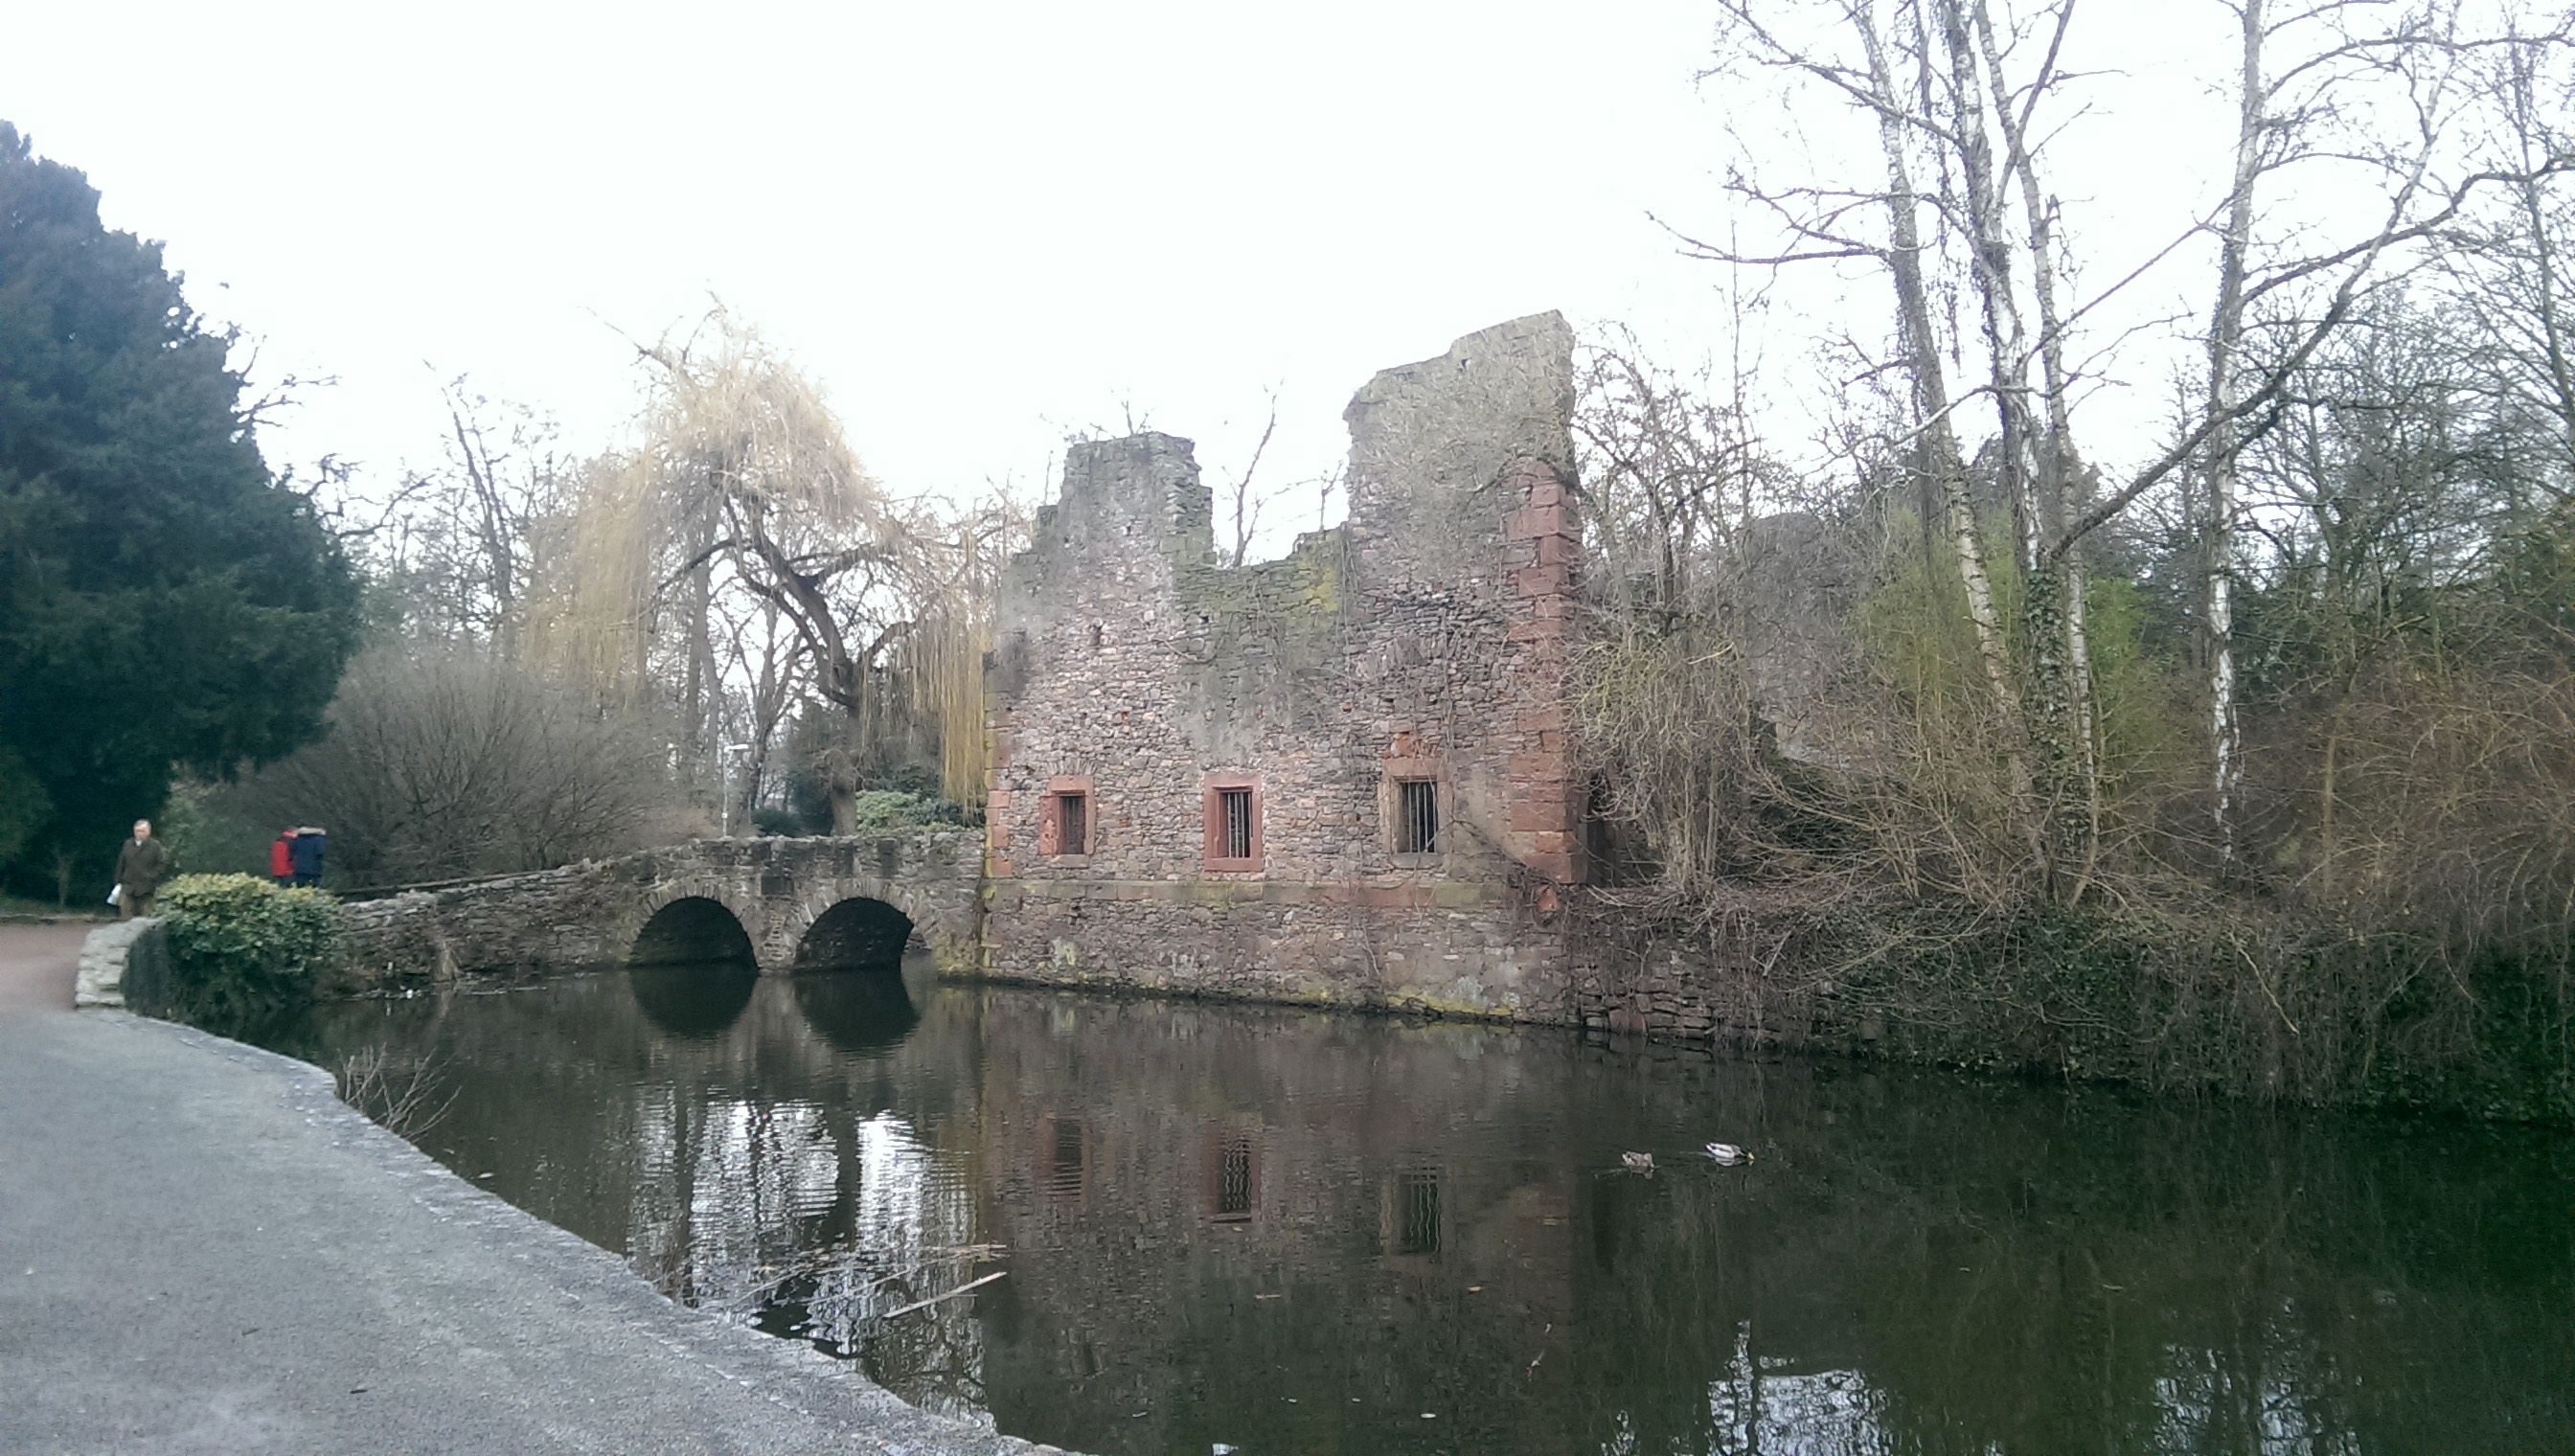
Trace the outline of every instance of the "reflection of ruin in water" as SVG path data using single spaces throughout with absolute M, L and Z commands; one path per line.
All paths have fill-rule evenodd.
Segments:
M 1811 1063 L 1769 1067 L 1542 1033 L 921 983 L 882 971 L 758 979 L 726 1024 L 666 1032 L 645 978 L 597 977 L 524 993 L 320 1007 L 307 1051 L 393 1039 L 465 1070 L 458 1106 L 427 1145 L 469 1177 L 613 1249 L 674 1296 L 845 1355 L 908 1398 L 1100 1454 L 1191 1449 L 1860 1451 L 2535 1449 L 2570 1445 L 2566 1154 L 2498 1133 L 2466 1132 L 2461 1150 L 2360 1140 L 2347 1122 L 2162 1105 Z M 1682 1156 L 1712 1134 L 1759 1144 L 1758 1166 L 1726 1171 Z M 1008 1276 L 966 1296 L 883 1317 L 999 1269 Z M 1651 1180 L 1617 1170 L 1620 1150 L 1663 1154 Z

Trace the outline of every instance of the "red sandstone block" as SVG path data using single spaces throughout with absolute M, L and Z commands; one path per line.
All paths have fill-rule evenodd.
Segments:
M 1569 854 L 1574 847 L 1573 834 L 1568 830 L 1539 830 L 1527 834 L 1529 851 L 1536 854 Z
M 1569 622 L 1562 618 L 1537 618 L 1532 616 L 1513 623 L 1506 633 L 1506 640 L 1513 643 L 1561 642 L 1568 636 Z
M 1524 857 L 1523 862 L 1528 869 L 1547 878 L 1561 882 L 1571 882 L 1574 878 L 1572 854 L 1559 852 L 1555 853 L 1533 853 Z
M 1509 829 L 1516 834 L 1538 834 L 1567 831 L 1572 820 L 1566 805 L 1560 801 L 1531 801 L 1519 800 L 1512 803 L 1509 816 Z
M 1562 703 L 1550 703 L 1542 706 L 1522 709 L 1513 721 L 1513 727 L 1523 733 L 1560 732 L 1568 727 L 1568 711 Z
M 1507 537 L 1519 539 L 1566 535 L 1565 510 L 1559 505 L 1535 506 L 1512 513 L 1505 521 L 1505 533 Z
M 1505 774 L 1513 782 L 1515 799 L 1551 791 L 1561 795 L 1570 766 L 1562 753 L 1515 751 L 1506 755 Z
M 1569 574 L 1564 565 L 1560 563 L 1521 569 L 1512 573 L 1512 584 L 1515 594 L 1525 598 L 1540 598 L 1560 596 L 1569 589 Z
M 1563 501 L 1564 495 L 1562 485 L 1553 479 L 1540 479 L 1529 487 L 1527 503 L 1530 507 L 1543 507 L 1557 505 Z
M 1549 536 L 1536 539 L 1534 543 L 1536 559 L 1541 564 L 1571 563 L 1578 559 L 1578 545 L 1572 538 L 1563 536 Z

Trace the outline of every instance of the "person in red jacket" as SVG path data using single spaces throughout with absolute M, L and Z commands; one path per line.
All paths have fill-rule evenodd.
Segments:
M 281 887 L 288 885 L 293 879 L 294 869 L 292 855 L 293 841 L 298 833 L 295 827 L 284 828 L 271 846 L 270 867 L 273 880 Z

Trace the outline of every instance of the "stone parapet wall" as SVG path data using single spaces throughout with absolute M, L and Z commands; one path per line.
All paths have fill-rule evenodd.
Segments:
M 77 958 L 74 997 L 75 1007 L 124 1007 L 130 996 L 149 1005 L 166 987 L 168 955 L 158 916 L 141 916 L 92 929 L 85 937 Z

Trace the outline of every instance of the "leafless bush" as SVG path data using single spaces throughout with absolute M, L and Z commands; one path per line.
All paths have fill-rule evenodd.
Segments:
M 354 664 L 331 711 L 325 738 L 255 775 L 241 790 L 240 812 L 274 823 L 320 823 L 329 830 L 332 860 L 358 885 L 389 884 L 538 869 L 626 850 L 683 828 L 681 796 L 670 780 L 666 745 L 641 717 L 605 712 L 510 665 L 471 653 L 399 645 L 372 651 Z
M 383 1046 L 370 1046 L 343 1057 L 334 1075 L 340 1099 L 385 1128 L 405 1138 L 416 1138 L 431 1130 L 451 1109 L 459 1090 L 449 1084 L 435 1055 L 398 1062 L 388 1056 Z

